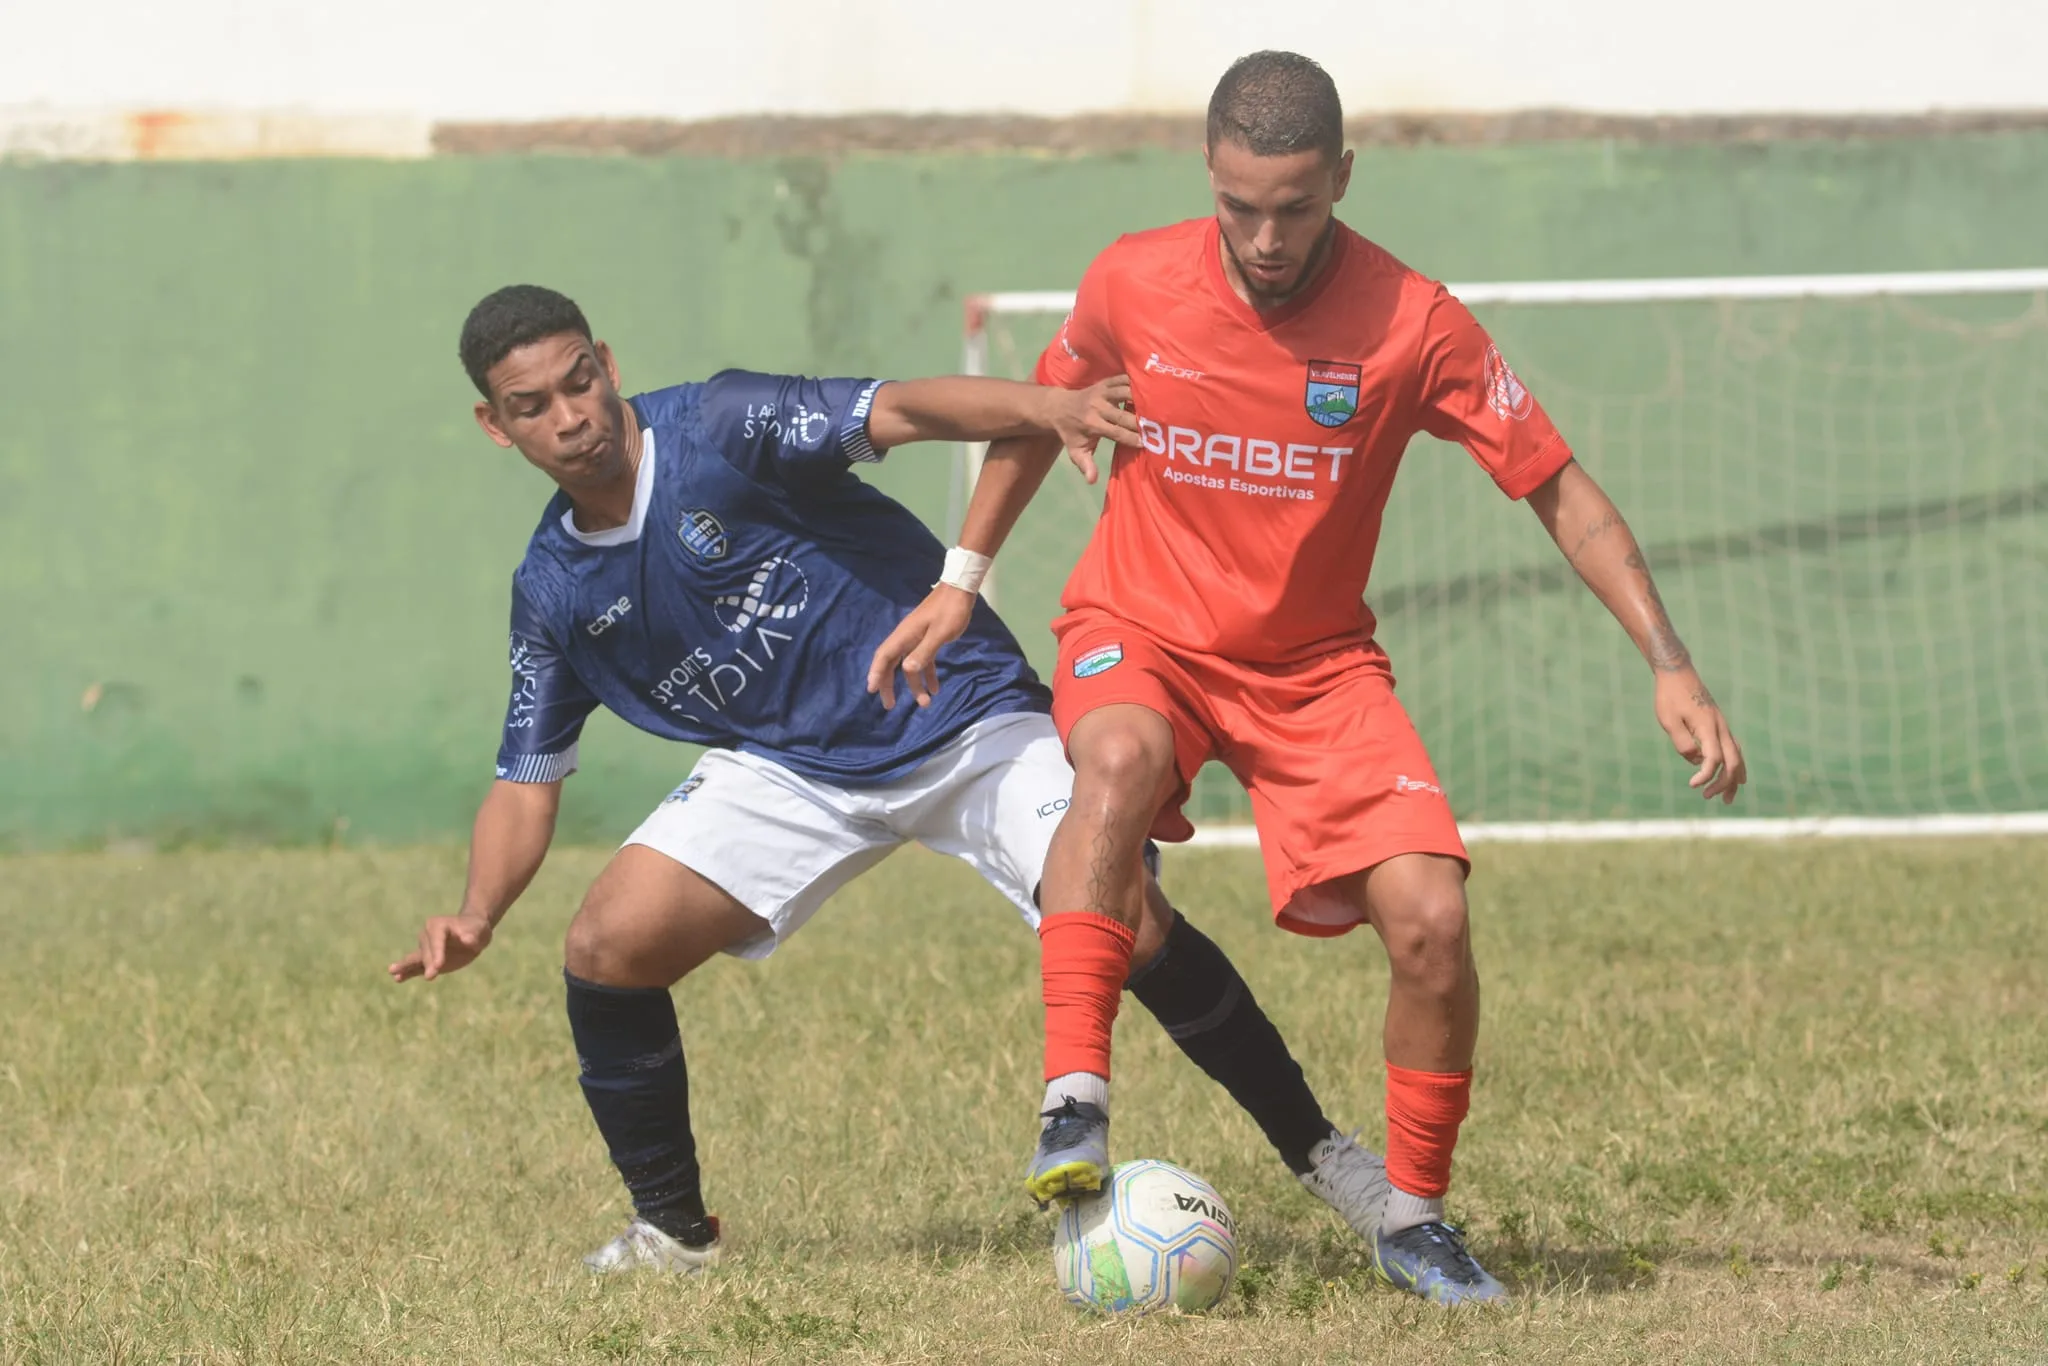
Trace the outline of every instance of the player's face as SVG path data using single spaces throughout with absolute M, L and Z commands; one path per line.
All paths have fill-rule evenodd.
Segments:
M 512 351 L 486 375 L 493 399 L 475 405 L 477 422 L 500 446 L 517 448 L 526 459 L 567 489 L 601 487 L 625 476 L 624 405 L 618 393 L 618 373 L 609 347 L 572 332 L 546 337 Z
M 1255 305 L 1281 303 L 1308 282 L 1321 264 L 1333 208 L 1347 190 L 1353 155 L 1348 151 L 1333 162 L 1320 150 L 1263 157 L 1240 145 L 1226 141 L 1206 151 L 1223 247 L 1237 282 Z

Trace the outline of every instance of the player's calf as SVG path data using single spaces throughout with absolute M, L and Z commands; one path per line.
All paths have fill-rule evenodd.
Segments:
M 666 987 L 610 987 L 590 982 L 565 971 L 567 1011 L 580 1067 L 580 1083 L 589 1108 L 634 1203 L 638 1220 L 685 1247 L 706 1248 L 717 1241 L 717 1232 L 704 1205 L 696 1147 L 689 1116 L 687 1067 L 672 1000 Z
M 566 1007 L 587 1105 L 633 1201 L 636 1218 L 625 1232 L 585 1260 L 596 1271 L 648 1267 L 696 1271 L 716 1261 L 718 1226 L 705 1207 L 690 1115 L 687 1063 L 669 986 L 719 950 L 759 934 L 764 923 L 703 877 L 645 846 L 627 846 L 594 884 L 565 941 Z
M 1478 1020 L 1478 977 L 1471 953 L 1462 861 L 1435 855 L 1407 854 L 1373 867 L 1362 879 L 1363 910 L 1386 944 L 1392 976 L 1385 1030 L 1388 1195 L 1383 1225 L 1386 1234 L 1442 1222 L 1457 1136 L 1468 1107 Z
M 1046 1020 L 1045 1088 L 1039 1141 L 1026 1186 L 1040 1202 L 1068 1190 L 1095 1189 L 1108 1174 L 1107 1131 L 1111 1029 L 1130 968 L 1137 932 L 1146 919 L 1148 879 L 1143 850 L 1165 776 L 1173 771 L 1172 734 L 1163 717 L 1146 708 L 1126 705 L 1103 708 L 1082 718 L 1068 737 L 1068 749 L 1077 766 L 1073 795 L 1050 844 L 1041 883 L 1041 971 Z M 1086 1143 L 1071 1144 L 1055 1130 L 1070 1120 L 1069 1101 L 1099 1114 Z

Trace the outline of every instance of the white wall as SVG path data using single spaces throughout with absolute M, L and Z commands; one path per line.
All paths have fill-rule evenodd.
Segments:
M 1260 46 L 1297 47 L 1331 68 L 1351 109 L 1499 109 L 1558 106 L 1605 112 L 1880 112 L 2048 106 L 2048 0 L 1720 0 L 1711 6 L 1643 0 L 1002 0 L 608 0 L 0 0 L 0 106 L 106 110 L 152 108 L 406 114 L 433 119 L 531 119 L 567 116 L 659 116 L 686 120 L 754 112 L 1196 110 L 1231 57 Z

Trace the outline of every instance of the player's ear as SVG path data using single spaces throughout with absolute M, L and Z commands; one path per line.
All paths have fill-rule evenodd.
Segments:
M 475 419 L 478 425 L 491 440 L 502 448 L 511 448 L 514 444 L 513 440 L 497 423 L 493 407 L 489 402 L 479 401 L 473 409 Z
M 1346 149 L 1338 160 L 1335 167 L 1332 203 L 1341 201 L 1347 191 L 1353 168 L 1354 158 L 1353 151 Z
M 606 342 L 598 340 L 594 342 L 594 350 L 614 391 L 619 390 L 620 378 L 614 355 Z

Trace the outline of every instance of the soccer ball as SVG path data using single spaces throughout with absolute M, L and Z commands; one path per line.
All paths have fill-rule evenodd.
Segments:
M 1060 1290 L 1072 1304 L 1109 1313 L 1144 1313 L 1172 1307 L 1188 1312 L 1202 1312 L 1221 1301 L 1232 1283 L 1238 1264 L 1233 1218 L 1212 1186 L 1193 1174 L 1163 1161 L 1143 1159 L 1117 1165 L 1102 1191 L 1067 1202 L 1057 1225 L 1054 1247 L 1055 1274 Z

